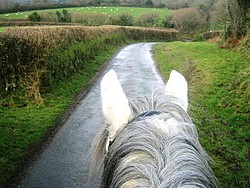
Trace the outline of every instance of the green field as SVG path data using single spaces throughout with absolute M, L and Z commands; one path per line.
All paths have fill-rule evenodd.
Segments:
M 151 8 L 145 8 L 125 7 L 78 7 L 76 8 L 65 8 L 66 11 L 67 9 L 69 13 L 74 14 L 82 14 L 91 13 L 96 14 L 94 13 L 109 15 L 113 15 L 122 13 L 126 12 L 130 14 L 135 18 L 144 13 L 153 12 L 159 13 L 160 17 L 160 18 L 164 18 L 165 16 L 170 14 L 171 11 L 169 9 L 163 8 L 165 9 Z M 21 19 L 27 19 L 28 15 L 35 11 L 27 11 L 25 12 L 21 12 L 5 14 L 0 14 L 0 18 L 11 19 L 11 20 L 16 19 L 20 20 Z M 50 9 L 48 10 L 38 10 L 35 12 L 42 13 L 50 12 L 54 13 L 57 11 L 61 11 L 64 9 Z
M 227 188 L 246 188 L 250 187 L 250 145 L 249 141 L 250 135 L 249 125 L 250 119 L 250 67 L 249 65 L 250 59 L 246 57 L 248 52 L 241 52 L 231 51 L 227 49 L 220 49 L 217 45 L 204 42 L 194 42 L 190 43 L 176 42 L 157 45 L 154 49 L 154 57 L 164 78 L 167 80 L 170 72 L 173 69 L 180 71 L 187 79 L 189 86 L 189 102 L 191 115 L 198 128 L 201 143 L 215 162 L 212 167 L 221 186 Z

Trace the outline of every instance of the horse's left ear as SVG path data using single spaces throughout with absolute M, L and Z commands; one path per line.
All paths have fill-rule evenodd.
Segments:
M 172 96 L 178 100 L 174 101 L 175 102 L 179 105 L 187 112 L 188 104 L 188 97 L 187 93 L 188 91 L 188 87 L 187 82 L 183 75 L 178 72 L 174 70 L 172 70 L 170 74 L 170 76 L 165 88 L 165 94 L 169 96 Z
M 102 107 L 104 115 L 108 124 L 110 125 L 109 130 L 111 139 L 113 139 L 118 129 L 122 127 L 123 125 L 127 124 L 129 119 L 131 115 L 131 112 L 129 106 L 128 100 L 125 94 L 114 70 L 111 70 L 107 73 L 106 73 L 101 82 L 101 89 Z

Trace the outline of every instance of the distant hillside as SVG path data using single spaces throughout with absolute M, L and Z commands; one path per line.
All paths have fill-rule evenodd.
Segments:
M 19 11 L 39 9 L 52 8 L 66 7 L 79 6 L 115 6 L 138 7 L 150 7 L 159 8 L 166 7 L 170 9 L 175 9 L 186 8 L 195 6 L 199 5 L 204 5 L 203 8 L 207 7 L 208 5 L 212 5 L 214 2 L 214 0 L 11 0 L 13 1 L 7 0 L 0 0 L 0 13 L 16 12 Z M 224 0 L 219 0 L 222 1 Z

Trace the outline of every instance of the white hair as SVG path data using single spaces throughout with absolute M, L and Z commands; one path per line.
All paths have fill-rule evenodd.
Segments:
M 176 95 L 170 91 L 163 93 L 158 91 L 149 97 L 139 97 L 132 100 L 128 100 L 129 116 L 125 124 L 121 124 L 112 134 L 112 139 L 110 136 L 110 127 L 112 127 L 112 121 L 108 121 L 98 136 L 95 141 L 90 172 L 92 176 L 99 171 L 103 166 L 103 173 L 101 187 L 155 187 L 160 188 L 171 187 L 217 187 L 217 181 L 209 165 L 209 157 L 202 147 L 199 142 L 196 128 L 188 114 L 186 105 L 181 105 L 187 99 L 186 95 Z

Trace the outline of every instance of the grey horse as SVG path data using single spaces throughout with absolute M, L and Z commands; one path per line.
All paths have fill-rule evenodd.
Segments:
M 187 83 L 183 75 L 174 70 L 170 73 L 170 77 L 165 87 L 165 91 L 156 91 L 149 97 L 138 97 L 132 100 L 128 100 L 125 94 L 114 70 L 110 70 L 103 78 L 101 82 L 101 92 L 103 113 L 106 119 L 106 124 L 97 136 L 93 145 L 93 153 L 90 171 L 90 177 L 92 177 L 103 168 L 101 187 L 121 188 L 140 187 L 160 188 L 189 187 L 217 187 L 217 180 L 209 166 L 210 158 L 204 150 L 199 142 L 198 136 L 196 128 L 187 112 L 188 110 Z

